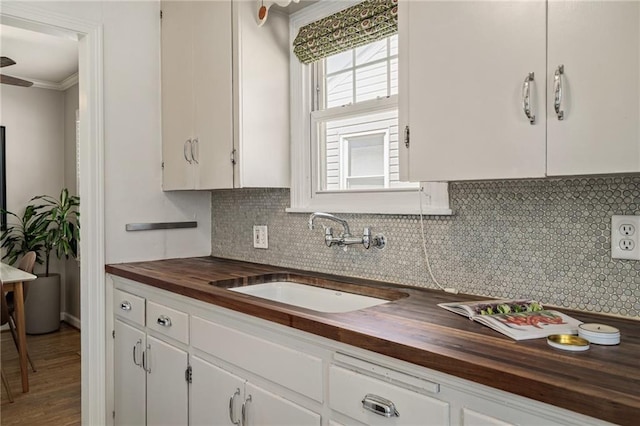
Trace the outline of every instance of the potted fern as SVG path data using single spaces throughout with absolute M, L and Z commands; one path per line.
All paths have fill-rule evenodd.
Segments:
M 14 264 L 20 256 L 29 251 L 35 251 L 37 255 L 37 262 L 45 265 L 45 274 L 35 274 L 39 277 L 29 284 L 29 291 L 25 309 L 26 331 L 30 334 L 41 334 L 58 330 L 60 321 L 60 274 L 50 272 L 50 262 L 52 253 L 58 259 L 73 257 L 77 258 L 80 235 L 79 214 L 79 197 L 71 195 L 66 188 L 63 188 L 58 199 L 47 195 L 37 196 L 31 199 L 22 218 L 11 212 L 6 212 L 20 220 L 17 224 L 9 226 L 2 234 L 2 247 L 6 249 L 5 259 Z

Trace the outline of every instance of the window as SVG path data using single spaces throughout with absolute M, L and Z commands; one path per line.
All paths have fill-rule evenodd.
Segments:
M 388 170 L 389 166 L 388 155 L 388 131 L 340 136 L 340 179 L 338 184 L 328 181 L 326 185 L 328 189 L 361 189 L 384 188 L 389 186 L 389 175 Z M 328 165 L 327 170 L 331 169 Z
M 425 184 L 406 182 L 401 179 L 401 133 L 399 129 L 399 56 L 398 35 L 394 33 L 376 41 L 331 54 L 323 59 L 303 65 L 293 53 L 291 59 L 292 105 L 292 202 L 290 210 L 304 212 L 320 210 L 335 212 L 366 213 L 419 213 L 420 207 L 419 188 L 424 187 L 426 196 L 422 200 L 425 212 L 435 214 L 449 214 L 447 183 L 433 183 Z M 291 16 L 291 36 L 292 42 L 302 27 L 335 13 L 358 2 L 342 2 L 319 2 Z
M 394 35 L 375 42 L 327 57 L 313 64 L 316 90 L 315 109 L 311 114 L 316 137 L 311 141 L 319 147 L 321 168 L 319 179 L 319 189 L 327 191 L 402 188 L 418 188 L 418 183 L 402 182 L 399 175 L 398 94 L 398 36 Z M 350 138 L 363 138 L 366 134 L 377 135 L 378 156 L 372 156 L 374 142 L 370 140 L 367 151 L 371 165 L 365 164 L 363 140 L 357 142 L 355 147 L 351 147 Z M 358 176 L 348 169 L 352 166 L 360 168 L 378 168 L 374 176 Z M 355 162 L 351 156 L 352 150 L 357 148 Z

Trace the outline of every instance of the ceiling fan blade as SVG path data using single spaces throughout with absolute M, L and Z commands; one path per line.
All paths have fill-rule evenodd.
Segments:
M 33 84 L 33 82 L 14 77 L 0 74 L 0 83 L 13 85 L 25 87 L 31 87 Z
M 3 67 L 13 65 L 17 63 L 11 59 L 8 57 L 3 56 L 1 57 L 0 58 L 0 67 Z

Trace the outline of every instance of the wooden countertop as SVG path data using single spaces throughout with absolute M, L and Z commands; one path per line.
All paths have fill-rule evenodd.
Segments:
M 335 276 L 210 257 L 202 257 L 107 265 L 106 272 L 291 327 L 496 388 L 618 424 L 636 424 L 640 418 L 640 321 L 628 320 L 576 311 L 561 310 L 584 322 L 599 322 L 617 327 L 621 333 L 621 344 L 616 346 L 592 345 L 587 352 L 565 352 L 550 347 L 544 338 L 518 342 L 477 323 L 438 307 L 438 303 L 479 299 L 471 296 L 394 285 L 373 281 Z M 275 278 L 283 278 L 292 273 L 309 283 L 331 287 L 338 281 L 351 285 L 373 286 L 380 295 L 398 299 L 393 302 L 349 313 L 327 314 L 254 298 L 243 294 L 227 291 L 225 287 L 245 285 Z

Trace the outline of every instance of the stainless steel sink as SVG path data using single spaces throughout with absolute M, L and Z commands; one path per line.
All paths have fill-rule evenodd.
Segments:
M 390 300 L 345 292 L 333 289 L 286 281 L 275 281 L 271 282 L 231 288 L 229 290 L 295 306 L 325 313 L 341 313 L 354 311 L 391 302 Z

